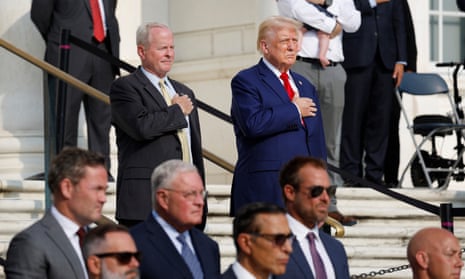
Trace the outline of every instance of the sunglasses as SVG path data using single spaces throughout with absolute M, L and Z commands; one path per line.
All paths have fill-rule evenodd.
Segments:
M 116 258 L 119 264 L 124 265 L 125 265 L 129 264 L 133 256 L 137 261 L 139 261 L 140 262 L 142 257 L 141 252 L 109 252 L 111 253 L 106 253 L 96 254 L 94 255 L 100 258 L 111 257 L 112 257 Z
M 281 247 L 287 242 L 285 241 L 291 241 L 294 239 L 294 235 L 293 233 L 285 234 L 265 234 L 253 233 L 249 233 L 249 234 L 254 236 L 263 238 L 271 242 L 276 246 Z
M 314 185 L 316 186 L 312 186 L 306 189 L 307 193 L 307 196 L 310 198 L 316 198 L 320 196 L 325 190 L 329 197 L 331 197 L 335 195 L 337 186 L 333 185 L 328 187 L 318 186 L 320 185 Z

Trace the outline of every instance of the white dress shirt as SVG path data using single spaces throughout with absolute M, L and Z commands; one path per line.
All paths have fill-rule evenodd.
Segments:
M 323 244 L 319 235 L 319 230 L 317 226 L 311 229 L 308 228 L 304 225 L 288 214 L 287 213 L 287 217 L 289 224 L 291 230 L 295 236 L 312 271 L 315 275 L 315 270 L 313 265 L 313 261 L 311 256 L 309 242 L 307 236 L 309 232 L 313 232 L 315 235 L 315 245 L 318 252 L 323 262 L 326 273 L 328 279 L 336 279 L 334 269 L 330 259 L 326 250 Z
M 79 242 L 79 238 L 76 232 L 79 230 L 80 226 L 75 223 L 65 216 L 58 211 L 55 206 L 51 206 L 51 213 L 55 218 L 65 233 L 66 237 L 68 238 L 76 253 L 77 254 L 87 279 L 87 271 L 86 267 Z
M 232 264 L 232 269 L 234 272 L 237 278 L 242 279 L 255 279 L 257 278 L 253 275 L 247 270 L 238 262 L 237 261 Z M 269 279 L 271 279 L 272 278 L 271 274 L 268 278 Z
M 176 248 L 180 255 L 182 255 L 182 245 L 178 239 L 177 238 L 180 234 L 177 230 L 157 214 L 155 210 L 152 210 L 152 215 L 160 225 Z M 185 235 L 185 240 L 188 245 L 194 254 L 196 256 L 196 252 L 193 246 L 192 241 L 190 235 L 187 230 L 186 232 L 181 233 Z
M 289 17 L 329 34 L 333 31 L 337 21 L 342 26 L 343 30 L 350 33 L 357 31 L 361 23 L 361 18 L 360 13 L 355 7 L 353 0 L 333 0 L 333 3 L 326 9 L 335 17 L 331 17 L 319 10 L 313 5 L 304 0 L 279 0 L 277 2 L 279 13 L 283 16 Z M 318 59 L 319 47 L 319 39 L 315 30 L 309 30 L 303 34 L 302 43 L 302 47 L 298 54 L 299 56 Z M 326 58 L 334 62 L 340 62 L 344 61 L 342 45 L 342 32 L 330 40 L 329 47 Z

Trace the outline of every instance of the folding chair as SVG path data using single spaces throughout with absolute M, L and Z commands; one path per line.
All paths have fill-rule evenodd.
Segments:
M 425 187 L 434 188 L 433 184 L 436 180 L 439 189 L 447 189 L 451 178 L 461 182 L 464 178 L 464 166 L 462 159 L 464 151 L 464 147 L 462 143 L 463 134 L 462 132 L 465 127 L 461 122 L 458 116 L 457 107 L 449 91 L 447 84 L 438 74 L 426 73 L 404 73 L 402 81 L 395 93 L 408 129 L 415 147 L 415 151 L 402 173 L 399 183 L 400 186 L 409 167 L 413 185 L 417 187 Z M 409 94 L 415 96 L 423 96 L 440 95 L 447 96 L 450 104 L 452 113 L 451 115 L 433 114 L 409 116 L 402 101 L 402 94 Z M 456 154 L 453 158 L 442 158 L 438 152 L 436 145 L 436 138 L 449 136 L 455 134 L 457 138 Z M 430 152 L 423 149 L 426 142 L 431 142 Z M 422 140 L 417 140 L 416 135 L 422 136 Z M 435 106 L 430 108 L 434 110 Z

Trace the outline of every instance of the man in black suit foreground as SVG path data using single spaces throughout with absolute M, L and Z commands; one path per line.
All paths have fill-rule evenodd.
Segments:
M 231 265 L 222 276 L 222 279 L 252 278 L 261 279 L 268 279 L 272 274 L 277 275 L 284 273 L 289 259 L 289 255 L 292 251 L 292 245 L 293 235 L 289 228 L 284 209 L 271 203 L 256 202 L 245 205 L 238 211 L 233 223 L 233 237 L 237 252 L 237 257 L 236 262 Z
M 140 267 L 141 278 L 162 279 L 190 278 L 194 279 L 205 278 L 214 279 L 220 277 L 220 258 L 218 244 L 194 226 L 202 222 L 203 209 L 206 192 L 201 178 L 195 166 L 180 160 L 170 160 L 161 164 L 154 171 L 151 179 L 152 187 L 153 209 L 145 221 L 131 228 L 131 233 L 139 250 L 143 255 Z
M 389 134 L 389 126 L 394 89 L 401 82 L 407 58 L 404 6 L 403 0 L 380 0 L 374 1 L 366 0 L 354 1 L 354 2 L 362 17 L 362 23 L 357 32 L 351 33 L 344 33 L 343 38 L 344 61 L 343 66 L 347 73 L 347 80 L 345 86 L 345 100 L 341 136 L 340 167 L 351 174 L 378 184 L 382 184 L 384 166 Z
M 148 23 L 139 27 L 136 34 L 137 52 L 141 61 L 141 66 L 133 73 L 117 80 L 113 83 L 110 95 L 112 114 L 112 120 L 116 130 L 119 163 L 117 185 L 116 218 L 120 223 L 129 227 L 144 220 L 151 210 L 151 201 L 150 178 L 153 169 L 165 161 L 172 159 L 182 159 L 195 165 L 204 181 L 204 169 L 201 146 L 201 140 L 199 119 L 193 91 L 183 84 L 167 77 L 175 58 L 173 34 L 167 26 L 157 23 Z M 206 205 L 205 210 L 203 224 L 206 216 Z

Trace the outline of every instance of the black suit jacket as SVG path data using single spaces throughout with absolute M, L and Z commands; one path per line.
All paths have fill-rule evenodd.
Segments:
M 465 0 L 456 0 L 457 6 L 459 10 L 464 11 L 465 11 Z
M 141 278 L 154 279 L 191 279 L 192 275 L 187 265 L 180 254 L 179 254 L 171 240 L 160 225 L 150 213 L 150 216 L 143 222 L 131 228 L 131 233 L 136 243 L 138 250 L 142 252 L 143 257 L 139 267 Z M 195 251 L 203 270 L 204 278 L 213 279 L 220 278 L 220 258 L 218 244 L 198 229 L 194 228 L 189 231 Z
M 180 141 L 176 133 L 178 129 L 187 127 L 187 122 L 179 105 L 168 106 L 160 93 L 139 68 L 132 74 L 119 78 L 114 82 L 110 91 L 110 98 L 112 113 L 112 121 L 116 130 L 119 164 L 118 169 L 116 215 L 116 219 L 144 220 L 151 209 L 151 195 L 150 178 L 154 168 L 163 162 L 170 159 L 182 159 L 182 153 Z M 194 109 L 189 116 L 192 160 L 204 179 L 204 168 L 202 156 L 199 118 L 194 93 L 190 88 L 174 80 L 169 79 L 177 93 L 188 95 L 194 103 Z
M 375 8 L 371 8 L 368 0 L 354 0 L 356 8 L 361 12 L 362 22 L 358 31 L 351 33 L 344 32 L 343 39 L 343 48 L 345 60 L 342 65 L 347 69 L 359 67 L 365 67 L 372 64 L 376 58 L 378 48 L 383 65 L 389 70 L 393 70 L 396 62 L 401 61 L 407 62 L 404 5 L 403 0 L 392 0 L 386 3 L 378 4 Z
M 31 18 L 46 42 L 46 49 L 45 60 L 53 65 L 57 66 L 59 61 L 59 46 L 62 29 L 69 29 L 72 35 L 81 39 L 87 42 L 92 42 L 93 34 L 93 25 L 89 0 L 33 0 L 31 8 Z M 115 14 L 117 0 L 103 0 L 105 13 L 105 18 L 107 30 L 106 37 L 109 51 L 114 57 L 119 57 L 119 44 L 120 40 L 118 23 Z M 82 66 L 80 62 L 86 57 L 92 54 L 77 47 L 72 46 L 73 50 L 70 52 L 69 69 L 69 73 L 74 75 Z M 118 73 L 118 69 L 114 67 L 115 73 Z

